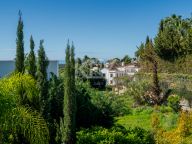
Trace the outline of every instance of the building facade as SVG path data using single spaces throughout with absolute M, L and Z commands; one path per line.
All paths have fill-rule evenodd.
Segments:
M 0 77 L 3 77 L 9 74 L 15 70 L 15 61 L 13 60 L 0 60 Z M 48 78 L 50 78 L 50 74 L 51 72 L 58 76 L 59 74 L 59 62 L 56 60 L 50 60 L 49 63 L 47 70 L 48 76 Z
M 127 65 L 129 66 L 124 66 L 109 68 L 103 68 L 101 71 L 107 82 L 107 85 L 116 85 L 116 83 L 115 78 L 119 77 L 128 76 L 132 76 L 137 72 L 139 71 L 139 67 L 138 67 L 134 65 Z

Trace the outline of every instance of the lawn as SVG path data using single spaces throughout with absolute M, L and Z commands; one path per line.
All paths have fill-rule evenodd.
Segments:
M 148 114 L 140 114 L 136 115 L 129 115 L 121 117 L 116 118 L 116 124 L 119 124 L 125 127 L 125 128 L 129 128 L 129 127 L 133 128 L 136 127 L 140 127 L 146 130 L 150 130 L 151 128 L 150 121 L 151 123 L 151 116 Z
M 140 127 L 146 130 L 150 130 L 152 129 L 151 124 L 152 114 L 154 110 L 155 109 L 151 107 L 148 107 L 144 108 L 136 108 L 131 111 L 133 111 L 132 113 L 125 116 L 117 117 L 115 118 L 116 122 L 116 124 L 120 124 L 126 128 L 132 127 L 130 128 L 139 127 Z M 178 114 L 171 112 L 167 112 L 155 111 L 158 113 L 160 121 L 161 127 L 167 130 L 171 130 L 171 129 L 175 128 L 176 124 L 177 124 Z

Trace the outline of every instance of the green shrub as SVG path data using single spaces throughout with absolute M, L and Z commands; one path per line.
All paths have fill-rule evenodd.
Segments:
M 173 112 L 173 109 L 169 106 L 167 106 L 163 105 L 159 107 L 159 111 L 163 113 L 166 113 Z
M 134 98 L 135 102 L 135 103 L 141 105 L 139 104 L 144 104 L 145 102 L 145 100 L 143 96 L 144 96 L 147 90 L 149 90 L 150 86 L 148 81 L 142 80 L 138 80 L 140 81 L 133 81 L 129 83 L 127 91 L 128 95 L 132 96 Z
M 77 144 L 117 144 L 153 144 L 154 142 L 154 140 L 151 134 L 148 132 L 140 128 L 128 129 L 127 131 L 124 127 L 120 126 L 117 126 L 110 129 L 108 129 L 100 127 L 95 127 L 91 129 L 82 129 L 81 131 L 77 132 Z
M 79 82 L 76 87 L 77 107 L 77 126 L 78 128 L 82 127 L 87 128 L 97 125 L 98 126 L 109 127 L 113 125 L 115 115 L 116 116 L 120 116 L 128 114 L 132 113 L 131 112 L 129 105 L 127 103 L 127 96 L 119 96 L 107 91 L 101 91 L 94 89 L 89 86 L 89 84 Z
M 133 110 L 133 114 L 135 115 L 140 114 L 151 114 L 153 112 L 153 108 L 148 106 L 141 106 L 143 107 L 138 107 Z
M 111 102 L 111 106 L 113 110 L 113 116 L 123 116 L 129 114 L 131 114 L 131 107 L 130 100 L 127 98 L 130 96 L 124 95 L 119 95 L 109 94 L 108 97 L 109 98 Z
M 178 112 L 180 108 L 180 104 L 179 106 L 180 102 L 180 97 L 177 95 L 172 95 L 168 97 L 168 106 L 169 106 L 176 112 Z
M 103 126 L 106 127 L 110 127 L 113 123 L 113 116 L 114 112 L 111 105 L 112 105 L 112 101 L 111 101 L 110 97 L 107 97 L 104 92 L 100 91 L 90 88 L 90 86 L 84 83 L 77 83 L 77 89 L 76 93 L 77 99 L 77 127 L 83 127 L 87 128 L 93 125 Z

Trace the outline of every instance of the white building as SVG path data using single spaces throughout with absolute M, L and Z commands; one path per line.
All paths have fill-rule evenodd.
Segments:
M 9 74 L 15 70 L 15 61 L 13 60 L 0 60 L 0 77 L 1 77 L 5 76 Z M 59 62 L 56 60 L 50 60 L 49 63 L 47 71 L 48 75 L 48 78 L 50 78 L 50 74 L 51 72 L 58 76 L 59 74 Z
M 129 76 L 133 76 L 137 71 L 138 73 L 139 69 L 137 66 L 133 65 L 129 65 L 127 66 L 114 67 L 110 68 L 104 68 L 100 71 L 102 72 L 104 77 L 105 77 L 107 81 L 107 85 L 114 85 L 116 84 L 115 79 L 116 77 Z

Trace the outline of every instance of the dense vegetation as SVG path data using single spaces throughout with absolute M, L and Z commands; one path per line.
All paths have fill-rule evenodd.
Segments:
M 188 102 L 190 107 L 192 103 L 191 95 L 192 91 L 191 60 L 190 62 L 192 45 L 191 43 L 192 29 L 192 22 L 191 18 L 187 19 L 175 15 L 163 19 L 160 23 L 158 34 L 153 40 L 147 37 L 146 42 L 141 44 L 136 53 L 137 61 L 142 69 L 134 77 L 119 77 L 120 81 L 126 89 L 126 92 L 120 95 L 116 94 L 109 88 L 94 86 L 95 79 L 90 80 L 86 77 L 91 73 L 91 69 L 96 66 L 103 69 L 103 63 L 98 62 L 98 59 L 85 56 L 82 60 L 79 58 L 75 61 L 75 46 L 68 41 L 66 48 L 65 60 L 66 64 L 58 77 L 52 73 L 48 78 L 47 69 L 49 62 L 43 44 L 43 39 L 40 42 L 37 58 L 34 51 L 35 43 L 32 37 L 30 39 L 30 52 L 24 60 L 24 50 L 23 23 L 20 12 L 17 31 L 17 51 L 16 55 L 15 72 L 1 79 L 0 80 L 0 143 L 29 144 L 58 144 L 62 143 L 71 144 L 77 143 L 78 144 L 101 144 L 105 143 L 110 144 L 183 144 L 181 143 L 190 144 L 192 140 L 192 114 L 189 110 L 183 112 L 179 103 L 184 100 Z M 127 54 L 122 60 L 116 58 L 111 60 L 113 64 L 118 65 L 122 62 L 125 64 L 130 64 L 132 60 Z M 97 77 L 99 73 L 94 74 Z

